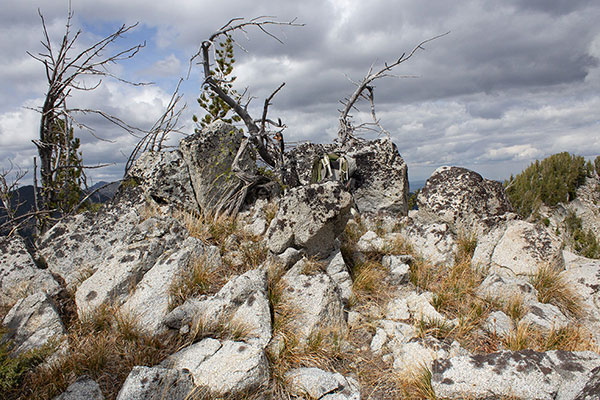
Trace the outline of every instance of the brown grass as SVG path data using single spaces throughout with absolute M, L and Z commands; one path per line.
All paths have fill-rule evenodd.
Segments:
M 205 255 L 190 257 L 189 267 L 185 269 L 173 280 L 169 289 L 170 298 L 169 307 L 173 309 L 182 304 L 189 298 L 205 294 L 213 294 L 218 292 L 224 285 L 227 281 L 228 273 L 223 266 L 212 263 Z
M 179 348 L 180 342 L 175 336 L 167 335 L 152 337 L 140 332 L 132 317 L 118 313 L 113 307 L 100 307 L 97 311 L 86 316 L 72 326 L 67 336 L 68 350 L 49 366 L 32 371 L 27 374 L 19 392 L 11 398 L 18 399 L 51 399 L 61 393 L 81 375 L 87 375 L 96 381 L 107 399 L 114 399 L 133 366 L 139 365 L 154 366 Z
M 388 274 L 387 270 L 379 261 L 369 260 L 363 263 L 357 263 L 351 271 L 353 280 L 352 289 L 352 295 L 349 302 L 351 307 L 370 302 L 373 302 L 382 305 L 387 302 L 392 294 L 391 286 L 387 284 L 385 279 Z
M 530 276 L 530 283 L 538 290 L 538 300 L 542 303 L 549 303 L 555 305 L 565 314 L 574 317 L 580 317 L 584 308 L 582 300 L 564 278 L 559 270 L 549 265 L 543 265 L 534 274 Z
M 517 350 L 530 349 L 541 352 L 553 350 L 574 351 L 590 351 L 599 352 L 598 346 L 594 342 L 589 331 L 578 325 L 569 325 L 561 328 L 553 329 L 548 332 L 543 332 L 534 328 L 527 324 L 521 323 L 517 327 L 510 335 L 503 339 L 504 345 L 510 350 Z

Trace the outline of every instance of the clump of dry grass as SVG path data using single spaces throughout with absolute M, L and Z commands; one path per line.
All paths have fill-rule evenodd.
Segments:
M 392 241 L 385 246 L 384 253 L 392 255 L 415 255 L 415 251 L 413 246 L 409 240 L 405 237 L 401 235 L 396 235 Z
M 61 393 L 81 375 L 88 375 L 97 382 L 106 398 L 115 398 L 119 390 L 133 366 L 140 365 L 154 366 L 179 348 L 180 342 L 175 336 L 165 335 L 154 337 L 144 334 L 138 329 L 134 318 L 117 312 L 114 308 L 103 306 L 72 325 L 65 339 L 69 349 L 51 364 L 27 374 L 19 392 L 12 398 L 19 399 L 28 399 L 32 398 L 51 399 Z
M 504 345 L 510 350 L 517 350 L 530 349 L 541 352 L 553 350 L 574 351 L 591 351 L 598 352 L 598 347 L 594 342 L 589 331 L 577 325 L 569 325 L 547 331 L 541 331 L 532 327 L 527 324 L 522 323 L 517 325 L 516 329 L 509 335 L 503 339 Z
M 549 303 L 555 305 L 564 313 L 573 317 L 577 317 L 581 315 L 584 307 L 582 299 L 577 295 L 573 289 L 563 277 L 559 270 L 549 265 L 542 265 L 534 274 L 530 276 L 530 283 L 535 287 L 538 292 L 538 300 L 542 303 Z
M 526 310 L 524 303 L 524 299 L 522 295 L 518 294 L 515 294 L 509 298 L 506 302 L 502 303 L 502 311 L 508 316 L 517 324 L 525 314 Z
M 208 337 L 226 340 L 242 341 L 251 336 L 252 329 L 242 322 L 231 318 L 224 314 L 222 317 L 217 319 L 203 318 L 196 318 L 192 323 L 190 331 L 185 339 L 186 344 L 191 344 Z
M 457 243 L 457 251 L 455 255 L 455 263 L 462 263 L 466 261 L 470 262 L 477 246 L 477 238 L 475 234 L 471 232 L 463 231 L 459 233 Z
M 205 255 L 201 255 L 190 258 L 189 267 L 183 270 L 171 283 L 169 290 L 170 301 L 169 308 L 173 309 L 182 304 L 189 298 L 205 294 L 215 294 L 227 281 L 227 274 L 222 265 L 211 263 L 210 259 Z
M 267 223 L 267 227 L 269 225 L 276 215 L 279 207 L 278 203 L 275 201 L 269 201 L 263 208 L 263 212 Z
M 179 212 L 176 217 L 188 231 L 190 235 L 199 239 L 208 244 L 220 246 L 224 245 L 225 241 L 231 234 L 242 231 L 239 227 L 235 218 L 227 215 L 211 216 L 206 216 L 199 213 Z
M 365 262 L 356 264 L 351 271 L 353 280 L 352 287 L 352 295 L 350 299 L 350 305 L 355 306 L 360 303 L 373 302 L 381 304 L 389 300 L 391 294 L 390 285 L 385 282 L 388 272 L 386 268 L 382 266 L 380 262 L 371 260 Z

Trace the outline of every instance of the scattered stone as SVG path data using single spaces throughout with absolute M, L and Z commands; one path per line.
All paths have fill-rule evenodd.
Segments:
M 384 346 L 391 350 L 391 349 L 398 348 L 407 343 L 418 335 L 415 326 L 400 322 L 389 320 L 381 320 L 374 336 L 371 342 L 371 350 L 375 353 L 383 352 Z
M 54 400 L 104 400 L 104 397 L 97 382 L 85 375 L 83 375 L 77 379 L 74 383 L 70 385 L 64 393 L 54 398 Z
M 189 299 L 182 305 L 171 311 L 164 319 L 165 325 L 171 328 L 189 331 L 190 327 L 199 322 L 210 325 L 226 323 L 227 324 L 237 324 L 248 331 L 244 338 L 245 341 L 264 348 L 271 338 L 271 318 L 267 292 L 267 279 L 265 270 L 255 269 L 232 279 L 215 295 Z
M 291 395 L 305 398 L 331 400 L 360 400 L 360 392 L 357 382 L 351 378 L 346 378 L 339 373 L 328 372 L 317 368 L 297 368 L 286 372 L 285 378 L 289 385 L 287 386 Z
M 585 259 L 581 258 L 579 261 L 568 264 L 567 269 L 562 275 L 566 281 L 572 288 L 575 295 L 578 296 L 584 306 L 582 321 L 582 325 L 586 326 L 590 331 L 596 343 L 600 343 L 600 260 Z
M 404 343 L 388 343 L 387 347 L 391 349 L 394 359 L 393 368 L 404 372 L 409 371 L 415 371 L 424 367 L 431 370 L 434 361 L 440 359 L 444 359 L 468 353 L 455 341 L 450 345 L 431 337 L 424 338 L 413 338 Z
M 544 400 L 565 399 L 574 399 L 576 394 L 582 390 L 588 381 L 588 377 L 591 371 L 600 365 L 600 355 L 590 352 L 578 352 L 552 351 L 541 353 L 530 350 L 509 351 L 469 356 L 461 356 L 445 359 L 440 359 L 433 364 L 432 375 L 432 386 L 437 396 L 443 398 L 511 398 Z
M 378 236 L 375 232 L 371 231 L 367 231 L 359 240 L 356 245 L 356 249 L 361 252 L 366 253 L 381 253 L 385 251 L 386 247 L 386 240 Z
M 406 226 L 402 229 L 401 233 L 408 239 L 414 250 L 424 258 L 435 265 L 453 265 L 457 247 L 457 239 L 455 234 L 446 223 L 426 223 L 418 219 L 410 219 Z
M 281 254 L 289 247 L 306 250 L 308 256 L 317 256 L 326 257 L 335 247 L 335 240 L 343 231 L 350 216 L 350 209 L 352 205 L 352 197 L 339 182 L 329 181 L 324 183 L 295 188 L 291 189 L 281 200 L 279 208 L 266 233 L 268 247 L 274 254 Z
M 525 278 L 502 276 L 497 273 L 492 273 L 482 282 L 476 292 L 480 297 L 498 300 L 506 304 L 517 301 L 521 301 L 525 304 L 537 303 L 537 298 L 538 292 Z
M 396 298 L 387 303 L 386 310 L 386 319 L 399 321 L 402 320 L 408 320 L 411 314 L 410 313 L 407 298 Z
M 0 306 L 6 306 L 14 304 L 19 299 L 38 291 L 42 291 L 50 295 L 54 295 L 60 290 L 60 286 L 52 276 L 50 271 L 38 268 L 33 259 L 27 250 L 23 240 L 19 235 L 14 235 L 9 237 L 0 237 Z
M 408 282 L 410 277 L 410 265 L 413 261 L 413 257 L 404 255 L 387 255 L 382 258 L 382 266 L 389 269 L 390 275 L 390 283 L 397 285 Z
M 341 251 L 337 251 L 334 255 L 329 258 L 326 270 L 327 273 L 337 286 L 339 290 L 342 301 L 347 304 L 352 294 L 352 280 L 347 267 L 343 259 Z
M 280 254 L 276 256 L 277 260 L 281 263 L 286 270 L 290 268 L 300 260 L 303 256 L 303 252 L 290 247 Z
M 485 232 L 507 218 L 508 214 L 512 212 L 511 205 L 500 182 L 484 179 L 478 173 L 464 168 L 443 166 L 435 170 L 422 189 L 418 196 L 418 203 L 419 213 L 431 213 L 438 219 L 455 227 L 456 231 L 475 232 Z
M 432 305 L 433 295 L 429 291 L 421 294 L 413 293 L 405 298 L 410 312 L 410 313 L 415 320 L 422 320 L 428 323 L 441 325 L 446 324 L 455 325 L 456 321 L 452 320 L 448 320 L 436 310 Z
M 523 323 L 537 329 L 547 331 L 563 328 L 569 325 L 569 321 L 557 307 L 551 304 L 536 303 L 529 305 L 527 314 L 521 319 L 520 323 Z
M 188 168 L 194 193 L 200 210 L 208 215 L 212 214 L 217 211 L 218 203 L 224 198 L 243 186 L 243 182 L 235 175 L 232 169 L 232 165 L 244 136 L 242 132 L 232 125 L 217 120 L 205 128 L 200 132 L 187 137 L 180 141 L 180 148 L 183 159 Z M 250 146 L 247 152 L 241 156 L 239 161 L 241 169 L 255 175 L 258 169 Z
M 194 387 L 190 373 L 184 370 L 172 369 L 157 367 L 135 366 L 129 374 L 118 395 L 116 400 L 161 400 L 165 399 L 184 400 L 194 391 Z
M 2 338 L 2 342 L 11 341 L 11 352 L 14 354 L 20 354 L 30 350 L 38 349 L 48 344 L 53 338 L 57 338 L 66 333 L 66 331 L 58 313 L 51 299 L 46 293 L 39 292 L 18 301 L 11 309 L 3 320 L 3 325 L 7 331 Z

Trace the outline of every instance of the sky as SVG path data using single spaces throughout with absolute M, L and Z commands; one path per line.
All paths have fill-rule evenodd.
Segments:
M 186 107 L 180 120 L 181 132 L 171 134 L 169 144 L 175 147 L 180 139 L 195 130 L 191 115 L 204 113 L 195 100 L 201 92 L 202 70 L 189 60 L 198 50 L 201 43 L 231 18 L 269 15 L 280 21 L 296 20 L 303 27 L 275 26 L 270 30 L 283 44 L 253 28 L 236 35 L 235 89 L 252 97 L 248 110 L 252 116 L 260 117 L 264 99 L 284 81 L 286 85 L 273 100 L 268 115 L 274 119 L 280 117 L 288 127 L 284 133 L 287 142 L 331 142 L 337 135 L 340 101 L 354 92 L 353 82 L 361 80 L 372 66 L 376 70 L 411 50 L 422 41 L 446 32 L 451 33 L 426 44 L 425 48 L 393 71 L 399 77 L 388 77 L 375 81 L 375 101 L 381 124 L 390 134 L 408 165 L 410 182 L 425 180 L 440 165 L 464 166 L 490 179 L 503 180 L 519 172 L 534 161 L 565 150 L 590 159 L 600 155 L 600 3 L 596 0 L 454 0 L 306 0 L 302 1 L 240 0 L 227 1 L 183 0 L 151 2 L 144 0 L 72 0 L 73 31 L 82 30 L 75 49 L 82 49 L 118 29 L 123 24 L 139 24 L 105 54 L 145 41 L 146 45 L 134 59 L 111 66 L 110 72 L 128 80 L 154 84 L 134 87 L 106 77 L 95 91 L 73 92 L 67 103 L 74 108 L 91 108 L 106 111 L 141 129 L 148 129 L 164 111 L 180 78 L 189 75 L 180 88 Z M 0 170 L 9 170 L 11 163 L 29 172 L 22 184 L 33 183 L 33 159 L 37 151 L 32 141 L 38 136 L 40 115 L 34 109 L 42 105 L 47 86 L 43 65 L 25 52 L 40 53 L 43 34 L 38 9 L 43 13 L 52 41 L 62 40 L 69 4 L 67 0 L 0 0 Z M 110 164 L 103 168 L 86 170 L 90 184 L 122 178 L 124 164 L 139 139 L 95 116 L 76 116 L 95 131 L 75 130 L 82 143 L 83 160 L 87 165 Z M 369 122 L 369 105 L 361 102 L 353 113 L 354 123 Z M 366 132 L 364 138 L 378 137 Z

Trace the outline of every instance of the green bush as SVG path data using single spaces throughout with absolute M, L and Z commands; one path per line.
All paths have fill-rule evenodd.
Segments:
M 48 349 L 27 352 L 15 357 L 10 354 L 10 343 L 4 343 L 0 345 L 0 393 L 4 393 L 7 397 L 11 393 L 19 386 L 26 372 L 31 370 L 42 362 L 48 354 Z M 1 337 L 2 332 L 0 332 Z
M 600 246 L 594 234 L 591 230 L 584 231 L 581 220 L 574 212 L 570 211 L 565 219 L 565 224 L 574 250 L 579 254 L 585 257 L 597 259 L 600 258 Z
M 571 155 L 567 152 L 563 152 L 533 163 L 520 174 L 505 182 L 505 190 L 516 212 L 524 218 L 528 218 L 533 213 L 543 204 L 552 207 L 561 202 L 565 203 L 575 198 L 576 189 L 584 183 L 586 177 L 591 173 L 590 168 L 583 157 Z

